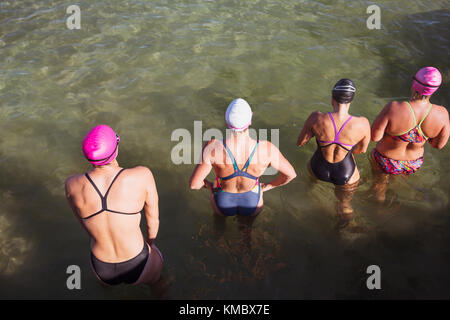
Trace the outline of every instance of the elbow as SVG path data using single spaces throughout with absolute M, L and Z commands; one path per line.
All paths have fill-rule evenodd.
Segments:
M 430 139 L 429 140 L 429 144 L 434 148 L 440 150 L 444 148 L 446 144 L 447 143 L 443 143 L 436 140 L 432 138 Z
M 199 189 L 198 184 L 192 176 L 191 179 L 189 181 L 189 186 L 190 190 L 197 190 Z
M 293 175 L 291 175 L 290 181 L 296 178 L 297 177 L 297 173 L 294 171 Z
M 299 140 L 297 142 L 297 146 L 300 147 L 302 147 L 308 142 L 304 139 Z
M 203 187 L 198 184 L 191 182 L 190 185 L 190 189 L 193 190 L 198 190 L 202 188 L 200 187 Z
M 289 183 L 290 182 L 297 177 L 297 173 L 295 171 L 289 175 L 286 176 L 286 183 Z
M 374 142 L 378 142 L 381 138 L 382 137 L 377 131 L 373 130 L 370 133 L 370 140 Z
M 366 147 L 359 148 L 354 151 L 354 154 L 363 154 L 367 152 L 368 146 L 364 146 Z

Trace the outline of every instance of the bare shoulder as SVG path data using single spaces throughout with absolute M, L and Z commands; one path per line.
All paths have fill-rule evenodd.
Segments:
M 82 183 L 82 182 L 84 178 L 84 174 L 76 174 L 67 178 L 65 182 L 65 187 L 67 192 L 69 193 Z
M 267 152 L 271 152 L 269 153 L 275 152 L 279 150 L 278 147 L 271 142 L 267 140 L 260 140 L 258 143 L 258 148 L 262 148 L 261 149 L 266 151 Z
M 355 116 L 353 117 L 356 121 L 354 122 L 356 123 L 358 127 L 363 128 L 370 128 L 370 123 L 368 119 L 366 117 L 362 116 Z
M 388 114 L 390 114 L 395 113 L 408 107 L 407 103 L 403 101 L 392 101 L 388 103 L 387 103 L 383 110 L 384 111 Z
M 435 113 L 440 117 L 444 117 L 444 119 L 449 117 L 449 114 L 447 109 L 443 106 L 438 105 L 434 104 L 433 105 L 433 109 L 432 109 L 434 113 Z
M 212 140 L 207 141 L 204 146 L 204 149 L 209 148 L 214 148 L 218 146 L 218 145 L 222 143 L 220 140 L 214 139 L 210 139 Z
M 214 162 L 214 160 L 216 156 L 216 150 L 221 150 L 223 144 L 222 141 L 216 139 L 212 139 L 208 141 L 204 144 L 204 145 L 202 153 L 203 155 L 203 160 L 207 160 L 207 162 Z
M 381 111 L 378 116 L 378 118 L 388 118 L 390 119 L 397 118 L 403 114 L 403 112 L 407 110 L 408 106 L 406 102 L 400 101 L 389 101 L 384 107 Z
M 305 123 L 305 127 L 313 128 L 318 125 L 320 127 L 328 116 L 328 113 L 324 113 L 320 111 L 315 111 L 311 113 Z
M 433 122 L 437 124 L 441 127 L 449 125 L 449 114 L 447 109 L 443 106 L 433 104 L 433 107 L 431 112 L 430 113 L 429 118 L 431 118 Z
M 149 177 L 153 176 L 152 172 L 151 171 L 148 167 L 142 166 L 135 166 L 137 167 L 127 169 L 128 173 L 136 176 L 145 177 Z
M 326 114 L 328 113 L 324 113 L 320 111 L 315 111 L 311 113 L 308 119 L 308 120 L 316 122 L 314 121 L 316 121 L 321 118 L 328 115 Z
M 258 140 L 258 147 L 261 148 L 269 148 L 274 145 L 269 141 L 267 140 Z

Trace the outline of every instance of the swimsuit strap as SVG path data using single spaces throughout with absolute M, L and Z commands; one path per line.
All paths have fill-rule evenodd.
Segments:
M 97 212 L 83 219 L 87 219 L 96 215 L 106 210 L 107 210 L 106 198 L 102 195 L 100 191 L 96 185 L 87 173 L 85 173 L 85 175 L 96 191 L 100 197 L 102 205 L 102 209 Z
M 257 140 L 256 144 L 253 150 L 244 166 L 242 170 L 246 172 L 251 161 L 255 153 L 258 146 L 259 140 Z
M 350 116 L 347 119 L 338 131 L 336 125 L 336 124 L 331 112 L 327 112 L 330 117 L 334 126 L 335 136 L 333 141 L 324 141 L 317 139 L 316 138 L 316 142 L 327 143 L 327 145 L 322 146 L 318 144 L 319 148 L 327 147 L 333 144 L 336 144 L 348 151 L 352 151 L 351 150 L 344 147 L 345 146 L 353 148 L 355 145 L 346 144 L 339 141 L 339 137 L 341 133 L 344 128 L 352 118 L 354 116 Z
M 350 116 L 347 119 L 338 131 L 336 125 L 336 124 L 331 112 L 327 112 L 330 117 L 332 121 L 335 133 L 335 136 L 333 141 L 321 141 L 319 142 L 328 143 L 333 143 L 342 144 L 344 143 L 340 143 L 339 141 L 339 137 L 341 133 L 344 128 L 352 118 L 354 116 Z M 350 146 L 352 146 L 353 145 L 343 144 L 345 145 Z
M 232 161 L 234 169 L 234 172 L 230 175 L 226 177 L 220 177 L 220 180 L 228 180 L 233 178 L 237 176 L 243 176 L 252 179 L 257 179 L 257 177 L 255 177 L 247 172 L 248 167 L 256 151 L 259 141 L 258 139 L 252 152 L 246 162 L 242 170 L 238 167 L 237 163 L 230 149 L 227 147 L 225 139 L 222 142 L 229 156 Z
M 334 144 L 338 145 L 340 147 L 349 152 L 353 150 L 353 148 L 357 145 L 351 145 L 338 142 L 330 141 L 324 141 L 318 140 L 316 137 L 316 142 L 319 149 L 320 147 L 320 149 L 328 147 Z M 325 145 L 320 145 L 319 142 L 324 143 L 329 143 Z M 343 146 L 347 146 L 352 148 L 349 149 Z
M 237 163 L 232 153 L 231 152 L 231 151 L 226 144 L 225 138 L 223 141 L 222 141 L 225 148 L 229 156 L 232 161 L 234 168 L 235 172 L 238 171 L 239 171 L 239 169 L 237 165 Z
M 425 119 L 429 114 L 432 108 L 432 104 L 430 103 L 429 107 L 426 112 L 424 116 L 420 122 L 419 121 L 418 127 L 419 125 L 419 128 Z
M 432 104 L 430 102 L 430 105 L 427 110 L 425 114 L 419 123 L 417 125 L 417 120 L 415 114 L 415 113 L 411 105 L 408 101 L 405 101 L 408 105 L 413 116 L 414 122 L 414 126 L 408 130 L 400 134 L 396 135 L 392 135 L 390 136 L 396 137 L 400 137 L 404 135 L 409 133 L 409 132 L 417 127 L 419 131 L 423 136 L 424 138 L 428 139 L 428 138 L 423 132 L 421 128 L 421 125 L 426 118 L 430 112 L 432 108 Z
M 414 125 L 413 129 L 417 124 L 417 122 L 414 110 L 408 101 L 405 102 L 408 104 L 408 105 L 413 116 L 414 120 Z
M 100 210 L 93 214 L 87 217 L 81 219 L 85 220 L 97 215 L 107 210 L 106 205 L 106 199 L 105 199 L 96 185 L 90 177 L 88 173 L 85 173 L 85 175 L 88 180 L 92 185 L 100 197 L 102 203 L 102 207 Z
M 96 185 L 90 177 L 88 173 L 85 173 L 85 175 L 88 180 L 92 185 L 100 197 L 102 200 L 103 198 L 103 196 L 100 191 Z
M 122 168 L 116 175 L 113 179 L 104 196 L 103 196 L 98 188 L 91 178 L 88 174 L 89 173 L 85 173 L 85 175 L 89 181 L 93 186 L 96 191 L 100 197 L 102 201 L 102 210 L 107 210 L 106 202 L 107 198 L 108 195 L 113 184 L 116 180 L 119 175 L 126 169 L 124 168 Z
M 232 161 L 234 168 L 235 172 L 244 171 L 244 172 L 247 170 L 250 163 L 256 151 L 257 147 L 259 143 L 259 140 L 257 140 L 256 144 L 250 155 L 242 169 L 239 169 L 239 168 L 235 159 L 231 151 L 227 146 L 225 140 L 223 140 L 223 143 L 226 150 L 229 156 Z
M 112 186 L 118 177 L 125 169 L 126 168 L 122 168 L 116 175 L 113 179 L 109 187 L 106 192 L 104 198 L 106 202 L 106 199 L 110 191 Z
M 332 121 L 334 128 L 335 137 L 334 140 L 336 140 L 336 139 L 337 133 L 338 135 L 337 129 L 334 118 L 333 117 L 331 112 L 328 112 L 328 114 Z
M 130 215 L 140 213 L 141 211 L 133 213 L 119 212 L 120 211 L 111 210 L 107 208 L 107 197 L 110 191 L 112 186 L 118 177 L 125 169 L 126 168 L 122 168 L 116 175 L 113 179 L 104 196 L 103 196 L 98 188 L 91 178 L 88 173 L 85 173 L 85 175 L 88 180 L 92 185 L 100 197 L 102 204 L 102 209 L 95 213 L 87 217 L 81 219 L 85 220 L 90 218 L 103 212 L 104 211 L 109 211 L 115 213 Z
M 344 128 L 352 118 L 354 116 L 349 116 L 349 117 L 344 123 L 341 127 L 336 136 L 335 137 L 335 142 L 339 142 L 339 137 L 341 133 Z
M 426 112 L 424 116 L 417 126 L 418 126 L 418 129 L 422 135 L 427 141 L 429 138 L 430 137 L 426 136 L 421 127 L 422 124 L 425 119 L 429 114 L 432 108 L 432 104 L 430 102 L 430 105 Z

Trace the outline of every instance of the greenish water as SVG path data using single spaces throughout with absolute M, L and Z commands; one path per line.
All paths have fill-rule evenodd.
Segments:
M 406 99 L 409 93 L 411 75 L 421 67 L 431 65 L 441 70 L 445 81 L 431 101 L 445 105 L 449 100 L 449 18 L 448 1 L 380 1 L 382 29 L 368 31 L 366 9 L 373 1 L 105 1 L 25 1 L 0 2 L 0 298 L 154 298 L 147 287 L 101 288 L 89 268 L 89 238 L 73 216 L 64 199 L 64 178 L 89 169 L 79 149 L 82 136 L 94 125 L 105 122 L 121 135 L 119 162 L 124 167 L 143 165 L 152 168 L 160 195 L 160 230 L 157 243 L 165 257 L 164 276 L 170 284 L 168 296 L 174 299 L 242 299 L 367 298 L 450 298 L 449 171 L 450 149 L 433 150 L 427 145 L 424 166 L 416 175 L 407 179 L 397 178 L 390 184 L 388 204 L 379 207 L 370 198 L 371 174 L 366 155 L 356 156 L 362 179 L 354 200 L 355 217 L 349 227 L 337 231 L 333 189 L 327 184 L 309 185 L 305 165 L 315 149 L 314 142 L 301 149 L 295 147 L 296 138 L 306 117 L 315 109 L 328 110 L 331 86 L 341 77 L 353 78 L 358 90 L 350 112 L 373 119 L 387 101 L 394 99 Z M 265 208 L 253 225 L 251 250 L 246 246 L 236 220 L 230 218 L 222 236 L 215 230 L 207 193 L 188 190 L 188 180 L 194 165 L 173 165 L 169 155 L 175 144 L 170 138 L 173 130 L 183 127 L 193 132 L 193 120 L 203 120 L 203 128 L 224 128 L 223 114 L 228 103 L 236 97 L 244 97 L 254 110 L 253 128 L 280 128 L 280 148 L 299 173 L 299 177 L 287 186 L 265 193 Z M 365 269 L 372 264 L 380 265 L 382 272 L 382 291 L 367 291 Z M 73 263 L 82 268 L 82 291 L 66 290 L 66 267 Z M 81 30 L 67 30 L 65 10 L 72 3 L 81 7 Z

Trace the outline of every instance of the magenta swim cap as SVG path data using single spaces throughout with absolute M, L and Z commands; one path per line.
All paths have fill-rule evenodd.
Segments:
M 105 165 L 111 162 L 116 158 L 117 154 L 118 145 L 121 138 L 115 133 L 113 129 L 106 125 L 99 125 L 92 128 L 86 135 L 83 140 L 82 145 L 82 150 L 85 156 L 90 163 L 94 165 Z
M 431 67 L 425 67 L 420 69 L 413 78 L 414 79 L 413 83 L 413 87 L 418 93 L 422 95 L 427 96 L 431 95 L 438 89 L 442 82 L 442 77 L 438 69 Z

